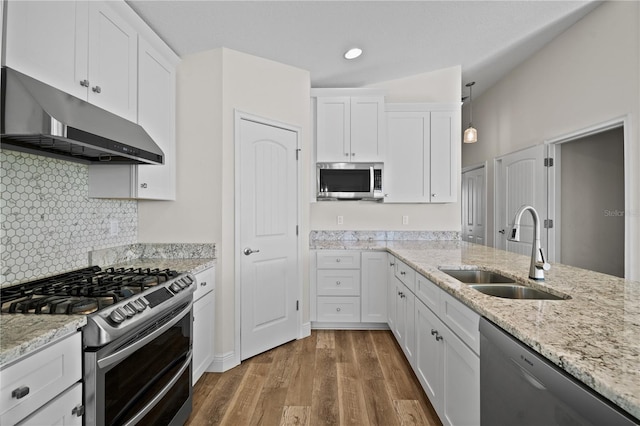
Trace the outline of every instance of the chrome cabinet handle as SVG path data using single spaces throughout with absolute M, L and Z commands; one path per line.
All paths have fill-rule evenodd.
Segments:
M 436 336 L 436 341 L 442 341 L 443 339 L 443 337 L 439 335 Z
M 401 271 L 400 274 L 402 275 L 406 275 L 406 272 L 405 271 Z
M 336 260 L 337 263 L 340 263 L 341 261 L 340 257 L 339 259 L 338 257 Z
M 341 310 L 342 309 L 338 307 L 337 309 L 336 307 L 336 312 L 340 312 Z
M 89 87 L 90 83 L 87 79 L 85 79 L 80 81 L 80 85 L 83 87 Z
M 341 281 L 336 281 L 336 285 L 339 285 L 337 286 L 341 285 Z
M 100 86 L 96 86 L 92 88 L 92 90 L 93 92 L 98 94 L 101 93 L 101 88 Z
M 18 388 L 13 390 L 11 394 L 12 398 L 19 399 L 20 399 L 24 397 L 29 394 L 30 390 L 31 389 L 27 386 L 22 386 Z
M 147 188 L 148 186 L 148 184 L 146 183 L 141 183 L 140 186 L 142 188 Z
M 350 154 L 349 153 L 345 153 L 345 156 L 349 156 Z
M 253 253 L 257 253 L 261 251 L 259 250 L 251 250 L 253 249 L 246 247 L 243 251 L 243 253 L 247 256 L 251 255 Z
M 435 195 L 437 194 L 433 193 L 430 195 L 434 198 L 437 196 Z
M 505 234 L 505 229 L 503 229 L 497 232 L 500 232 L 498 233 Z
M 431 329 L 431 335 L 437 335 L 438 333 L 438 331 L 434 329 Z
M 200 285 L 204 287 L 205 286 L 207 285 L 207 282 L 201 282 Z

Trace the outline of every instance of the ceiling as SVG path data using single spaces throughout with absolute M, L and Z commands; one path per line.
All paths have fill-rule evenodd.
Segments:
M 179 56 L 221 47 L 225 47 L 297 67 L 310 71 L 312 87 L 355 87 L 461 65 L 463 82 L 476 81 L 473 95 L 479 95 L 517 65 L 599 5 L 600 1 L 482 1 L 255 1 L 127 0 L 128 4 L 142 17 Z M 359 46 L 365 51 L 358 59 L 348 61 L 341 55 L 352 46 Z

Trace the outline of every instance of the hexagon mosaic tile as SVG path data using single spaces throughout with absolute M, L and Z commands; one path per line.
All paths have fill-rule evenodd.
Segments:
M 137 239 L 137 201 L 130 200 L 92 199 L 88 197 L 88 169 L 87 165 L 14 151 L 0 150 L 0 275 L 0 286 L 5 286 L 83 267 L 88 266 L 88 252 L 97 249 L 135 243 Z

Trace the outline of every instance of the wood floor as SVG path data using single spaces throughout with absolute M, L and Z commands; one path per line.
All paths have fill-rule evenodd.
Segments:
M 189 426 L 208 425 L 379 425 L 383 426 L 402 425 L 441 425 L 412 370 L 390 331 L 344 331 L 314 330 L 310 337 L 286 344 L 245 361 L 240 365 L 225 373 L 205 373 L 194 388 L 193 412 L 187 422 Z

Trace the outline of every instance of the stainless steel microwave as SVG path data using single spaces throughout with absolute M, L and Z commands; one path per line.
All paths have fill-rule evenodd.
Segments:
M 384 198 L 383 187 L 383 163 L 317 163 L 317 200 L 365 200 L 380 201 Z

